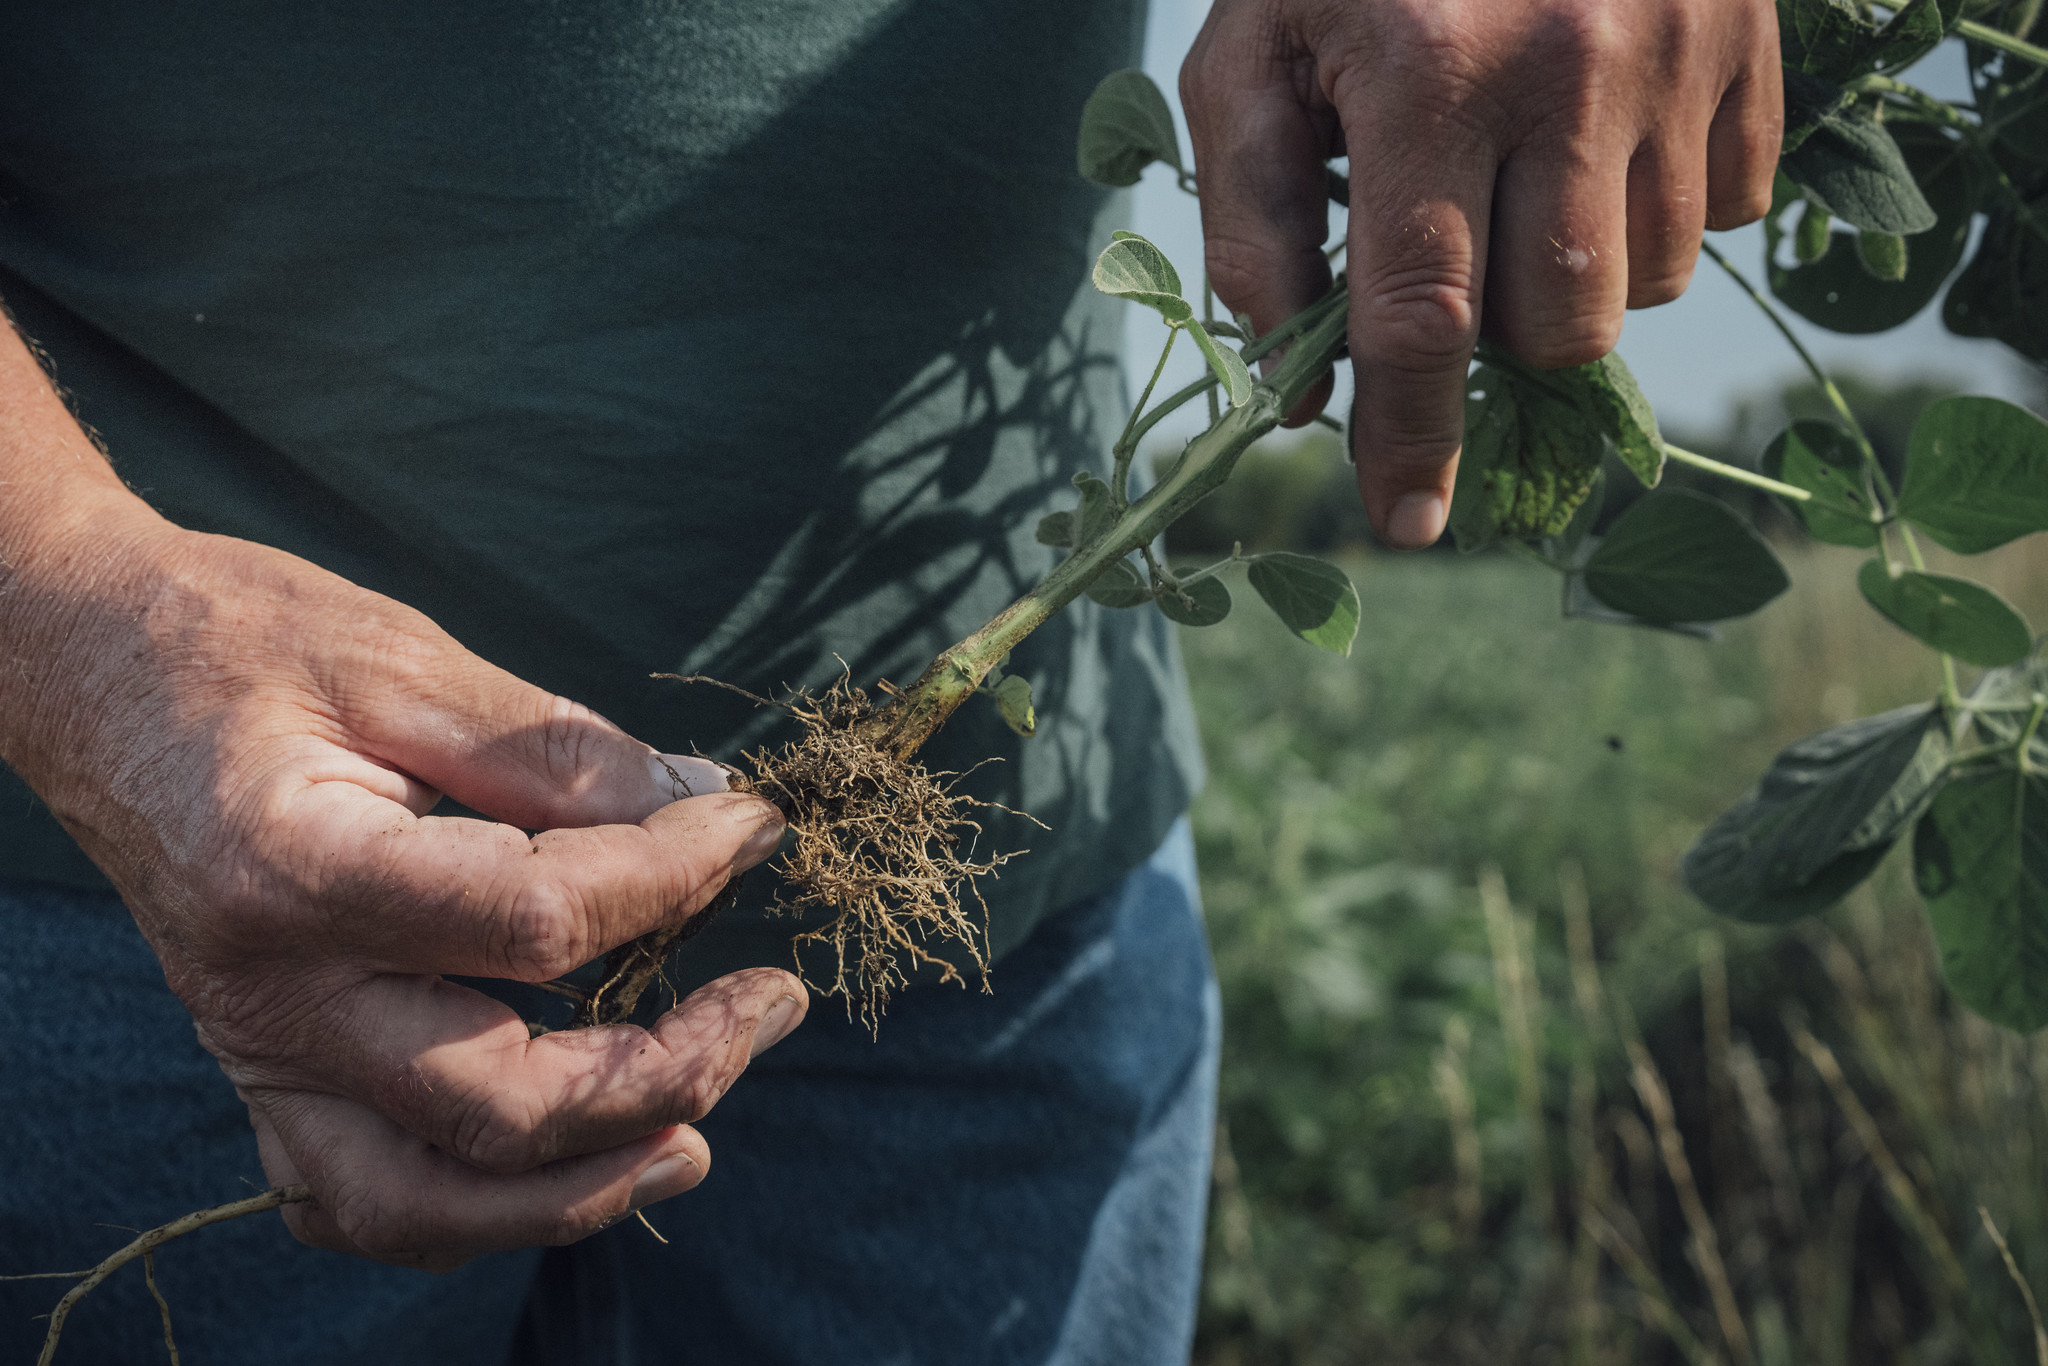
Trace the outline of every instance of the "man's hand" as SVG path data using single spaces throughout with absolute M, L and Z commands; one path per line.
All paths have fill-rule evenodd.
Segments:
M 689 1124 L 712 1106 L 751 1058 L 800 1022 L 807 996 L 793 975 L 769 968 L 735 974 L 698 991 L 648 1030 L 626 1026 L 529 1036 L 515 1013 L 441 973 L 544 981 L 703 906 L 732 874 L 768 856 L 782 827 L 773 806 L 724 789 L 714 765 L 663 758 L 589 711 L 537 690 L 470 654 L 419 614 L 276 550 L 171 527 L 121 487 L 0 324 L 0 540 L 0 754 L 31 783 L 119 888 L 208 1046 L 247 1103 L 271 1181 L 310 1183 L 314 1202 L 285 1211 L 301 1240 L 393 1262 L 447 1269 L 485 1250 L 572 1240 L 701 1180 L 709 1153 Z M 443 792 L 506 823 L 427 816 Z
M 1529 362 L 1549 368 L 1584 363 L 1608 353 L 1620 333 L 1623 309 L 1669 302 L 1688 284 L 1703 228 L 1738 227 L 1767 211 L 1783 120 L 1779 52 L 1772 0 L 1217 0 L 1182 70 L 1182 89 L 1200 174 L 1209 271 L 1220 299 L 1268 331 L 1327 288 L 1325 157 L 1350 154 L 1350 347 L 1358 387 L 1352 434 L 1360 488 L 1373 525 L 1392 546 L 1431 544 L 1444 528 L 1462 433 L 1465 375 L 1481 326 Z M 1293 416 L 1305 421 L 1328 396 L 1324 389 Z

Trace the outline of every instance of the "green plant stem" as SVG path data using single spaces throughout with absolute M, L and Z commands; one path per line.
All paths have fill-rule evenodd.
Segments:
M 1306 311 L 1317 318 L 1268 377 L 1256 385 L 1245 405 L 1226 411 L 1218 422 L 1189 444 L 1174 465 L 1102 535 L 1078 548 L 1039 583 L 973 635 L 944 651 L 890 709 L 876 718 L 874 743 L 902 757 L 910 757 L 975 690 L 988 669 L 1043 623 L 1085 591 L 1107 568 L 1153 540 L 1191 507 L 1226 482 L 1242 452 L 1277 426 L 1283 416 L 1310 391 L 1344 348 L 1348 321 L 1346 288 L 1341 284 Z
M 1952 30 L 1955 34 L 1991 47 L 2039 67 L 2048 67 L 2048 50 L 1974 20 L 1962 19 L 1957 21 Z
M 1249 367 L 1278 347 L 1322 320 L 1335 299 L 1346 297 L 1340 288 L 1330 293 L 1269 333 L 1246 344 L 1240 352 Z M 1162 400 L 1152 411 L 1136 421 L 1125 439 L 1133 450 L 1160 421 L 1188 402 L 1217 387 L 1219 382 L 1212 371 L 1205 371 L 1204 375 Z
M 2029 759 L 2030 745 L 2041 724 L 2044 714 L 2048 712 L 2048 699 L 2037 695 L 2025 726 L 2014 748 L 2015 759 L 2020 773 L 2024 776 L 2032 772 Z
M 1113 449 L 1113 474 L 1111 484 L 1112 507 L 1120 512 L 1128 505 L 1129 468 L 1137 447 L 1134 429 L 1162 374 L 1180 329 L 1169 324 L 1168 335 L 1152 374 Z
M 1856 417 L 1838 387 L 1794 333 L 1789 324 L 1744 275 L 1711 243 L 1702 241 L 1702 250 L 1738 284 L 1784 337 L 1848 427 L 1858 447 L 1874 492 L 1888 520 L 1896 503 L 1896 494 L 1860 421 Z M 1955 661 L 1945 652 L 1940 657 L 1943 681 L 1941 699 L 1945 709 L 1952 715 L 1961 703 Z M 1910 528 L 1902 523 L 1895 523 L 1913 568 L 1924 573 L 1926 564 Z
M 1888 480 L 1878 463 L 1875 452 L 1861 424 L 1832 379 L 1799 339 L 1786 320 L 1736 266 L 1711 243 L 1703 241 L 1700 247 L 1753 301 L 1785 339 L 1848 427 L 1861 452 L 1877 479 L 1884 481 L 1882 486 L 1888 509 L 1892 494 Z
M 1205 263 L 1203 274 L 1203 321 L 1214 336 L 1215 332 L 1214 305 L 1214 294 L 1211 280 Z M 1220 398 L 1216 388 L 1212 388 L 1207 391 L 1207 402 L 1210 424 L 1213 425 L 1220 417 Z
M 1742 468 L 1723 463 L 1665 442 L 1664 451 L 1669 458 L 1728 480 L 1764 490 L 1800 502 L 1809 501 L 1813 496 L 1812 492 Z

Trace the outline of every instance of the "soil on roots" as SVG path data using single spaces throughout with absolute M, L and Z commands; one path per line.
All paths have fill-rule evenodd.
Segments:
M 876 711 L 865 692 L 842 679 L 820 696 L 800 694 L 781 704 L 804 730 L 798 740 L 745 756 L 752 771 L 751 788 L 783 810 L 794 838 L 782 859 L 783 880 L 777 907 L 801 915 L 820 909 L 835 912 L 830 922 L 795 937 L 800 962 L 808 945 L 830 951 L 833 994 L 842 994 L 872 1029 L 891 995 L 923 966 L 937 970 L 941 980 L 965 984 L 953 960 L 930 951 L 933 944 L 960 945 L 987 987 L 987 908 L 975 884 L 1008 861 L 1010 852 L 974 857 L 983 829 L 972 813 L 994 806 L 955 790 L 963 775 L 929 771 L 914 759 L 903 759 L 877 744 Z
M 964 774 L 933 772 L 882 747 L 881 713 L 864 691 L 842 678 L 821 694 L 797 693 L 779 702 L 743 694 L 785 712 L 802 728 L 798 739 L 744 756 L 749 773 L 732 772 L 732 788 L 755 792 L 778 806 L 791 828 L 780 866 L 782 882 L 774 909 L 805 917 L 824 909 L 832 919 L 793 937 L 799 970 L 816 989 L 845 998 L 849 1011 L 875 1030 L 891 995 L 927 967 L 944 982 L 966 984 L 956 958 L 966 958 L 987 988 L 987 908 L 975 884 L 1021 851 L 975 854 L 983 830 L 974 813 L 999 807 L 956 791 Z M 606 963 L 606 986 L 584 1006 L 583 1020 L 598 1024 L 626 1018 L 673 948 L 732 900 L 732 885 L 687 925 L 656 932 L 616 951 Z M 933 950 L 957 945 L 952 957 Z

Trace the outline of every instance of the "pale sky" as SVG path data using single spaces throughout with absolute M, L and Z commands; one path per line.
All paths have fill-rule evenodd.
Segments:
M 1690 290 L 1674 304 L 1629 314 L 1619 349 L 1661 415 L 1670 425 L 1694 432 L 1714 430 L 1736 398 L 1770 388 L 1799 372 L 1798 363 L 1777 333 L 1720 269 L 1703 257 Z M 2018 361 L 1999 343 L 1958 339 L 1940 325 L 1938 300 L 1908 325 L 1870 337 L 1843 337 L 1792 319 L 1803 340 L 1826 367 L 1856 370 L 1874 377 L 1942 377 L 1966 391 L 2016 398 L 2026 393 Z M 1175 187 L 1170 171 L 1155 165 L 1135 192 L 1132 228 L 1155 241 L 1177 265 L 1191 292 L 1199 289 L 1202 251 L 1195 201 Z M 1208 8 L 1207 0 L 1153 0 L 1144 64 L 1179 116 L 1177 69 Z M 1127 322 L 1127 367 L 1133 396 L 1141 389 L 1163 341 L 1163 327 L 1151 310 L 1132 307 Z M 1952 45 L 1916 66 L 1907 78 L 1947 98 L 1968 91 L 1959 46 Z M 1763 235 L 1760 225 L 1714 236 L 1716 243 L 1752 280 L 1762 283 Z M 1163 391 L 1170 392 L 1200 373 L 1194 348 L 1176 346 Z M 1162 424 L 1161 433 L 1184 439 L 1199 428 L 1198 405 L 1189 405 L 1187 422 Z M 1349 410 L 1349 379 L 1341 380 L 1330 411 L 1341 417 Z M 1183 155 L 1190 154 L 1182 121 Z

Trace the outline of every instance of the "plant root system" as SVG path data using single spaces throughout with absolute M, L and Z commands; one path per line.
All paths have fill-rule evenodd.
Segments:
M 944 982 L 965 983 L 959 966 L 934 948 L 957 944 L 987 985 L 987 909 L 975 884 L 1021 851 L 974 855 L 983 828 L 973 815 L 978 809 L 1005 809 L 958 792 L 963 774 L 929 771 L 913 757 L 902 757 L 888 744 L 887 712 L 843 677 L 821 694 L 796 693 L 781 702 L 745 695 L 786 712 L 803 730 L 798 739 L 745 756 L 751 775 L 734 778 L 734 787 L 756 792 L 782 809 L 792 833 L 781 859 L 782 884 L 774 909 L 799 916 L 829 909 L 832 920 L 793 937 L 800 973 L 806 968 L 807 948 L 829 954 L 829 981 L 812 981 L 814 988 L 846 998 L 848 1009 L 874 1030 L 891 994 L 928 967 Z
M 39 1273 L 35 1278 L 62 1278 L 75 1275 L 79 1283 L 66 1293 L 52 1312 L 37 1366 L 51 1366 L 65 1323 L 72 1309 L 116 1270 L 139 1257 L 143 1259 L 149 1287 L 163 1315 L 166 1343 L 174 1364 L 179 1356 L 171 1336 L 169 1310 L 154 1282 L 153 1253 L 166 1242 L 206 1226 L 311 1199 L 307 1185 L 299 1184 L 274 1188 L 258 1195 L 189 1214 L 143 1233 L 88 1271 L 77 1273 Z

